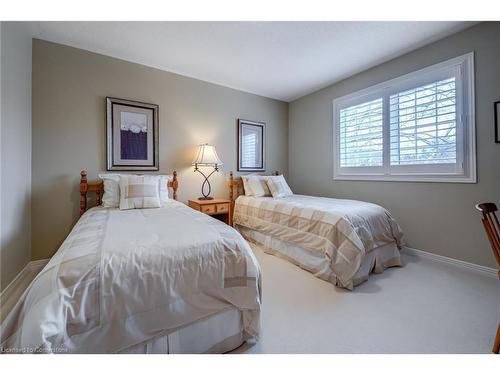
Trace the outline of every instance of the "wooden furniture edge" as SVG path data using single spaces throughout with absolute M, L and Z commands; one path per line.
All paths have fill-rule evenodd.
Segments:
M 242 176 L 235 178 L 233 171 L 230 171 L 229 178 L 229 190 L 230 210 L 229 225 L 233 226 L 233 218 L 234 208 L 235 202 L 238 196 L 244 194 L 243 185 L 243 181 L 241 177 Z M 279 171 L 275 171 L 273 175 L 276 176 L 280 175 Z
M 87 179 L 87 171 L 83 170 L 80 173 L 80 217 L 87 209 L 87 192 L 96 192 L 96 205 L 102 205 L 102 196 L 104 192 L 104 184 L 102 180 L 93 183 L 89 183 Z M 177 200 L 178 181 L 177 177 L 177 173 L 174 169 L 172 181 L 168 181 L 167 186 L 173 189 L 173 199 Z
M 231 203 L 229 199 L 225 198 L 215 198 L 212 200 L 206 200 L 192 199 L 188 200 L 188 206 L 193 209 L 214 217 L 220 218 L 221 214 L 224 218 L 222 221 L 229 225 L 231 216 Z M 207 211 L 203 208 L 209 206 L 213 206 L 214 211 Z M 221 212 L 219 209 L 219 206 L 224 206 L 225 210 Z
M 482 220 L 483 225 L 491 246 L 493 252 L 498 265 L 500 267 L 500 223 L 495 213 L 498 211 L 496 204 L 489 202 L 481 203 L 476 205 L 476 209 L 480 211 L 483 215 Z M 500 322 L 497 327 L 496 335 L 494 341 L 492 352 L 499 355 L 500 349 Z M 500 279 L 500 269 L 499 269 L 497 273 Z
M 192 199 L 187 200 L 189 201 L 201 205 L 219 204 L 226 203 L 230 203 L 230 200 L 227 198 L 215 198 L 211 200 L 202 200 L 194 198 Z

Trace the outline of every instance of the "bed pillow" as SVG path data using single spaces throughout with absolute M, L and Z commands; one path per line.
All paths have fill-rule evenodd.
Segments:
M 128 176 L 124 174 L 99 174 L 98 177 L 102 179 L 104 184 L 104 193 L 102 199 L 102 203 L 104 207 L 110 208 L 115 207 L 119 207 L 120 201 L 120 188 L 119 184 L 121 175 Z M 168 182 L 172 181 L 173 176 L 169 175 L 157 175 L 159 178 L 159 191 L 160 201 L 162 205 L 171 201 L 170 191 L 168 187 Z
M 267 184 L 272 194 L 273 198 L 279 198 L 293 195 L 293 193 L 285 180 L 283 175 L 278 175 L 280 176 L 269 176 L 267 179 Z
M 242 178 L 245 194 L 247 196 L 254 196 L 258 197 L 265 196 L 271 196 L 271 192 L 266 182 L 268 176 L 250 175 L 242 176 Z
M 162 205 L 171 201 L 170 191 L 168 187 L 168 183 L 173 180 L 173 176 L 169 175 L 159 175 L 159 193 L 160 201 Z
M 157 208 L 161 207 L 159 192 L 159 183 L 160 177 L 152 175 L 120 175 L 120 210 L 143 208 Z
M 104 184 L 104 193 L 102 199 L 102 203 L 104 207 L 110 208 L 119 207 L 120 201 L 120 191 L 119 187 L 120 175 L 118 174 L 99 174 L 98 177 L 102 179 Z

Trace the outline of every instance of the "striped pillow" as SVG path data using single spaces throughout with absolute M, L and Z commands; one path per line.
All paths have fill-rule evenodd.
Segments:
M 147 175 L 120 175 L 120 209 L 123 210 L 141 208 L 157 208 L 161 206 L 159 194 L 159 176 Z
M 242 176 L 243 184 L 246 197 L 247 196 L 271 196 L 271 192 L 266 182 L 268 176 L 249 175 L 247 176 Z
M 110 208 L 119 207 L 120 203 L 120 174 L 106 173 L 102 173 L 97 176 L 102 179 L 104 184 L 104 193 L 102 199 L 102 203 L 104 207 Z M 171 199 L 168 184 L 173 179 L 172 175 L 154 175 L 159 177 L 159 191 L 160 201 L 162 205 L 170 203 Z
M 281 176 L 272 176 L 268 177 L 267 182 L 268 187 L 272 194 L 273 198 L 279 198 L 288 196 L 293 195 L 293 193 L 285 180 L 283 175 L 279 175 Z

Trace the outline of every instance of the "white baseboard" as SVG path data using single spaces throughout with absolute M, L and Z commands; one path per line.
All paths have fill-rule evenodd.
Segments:
M 446 264 L 476 272 L 484 275 L 490 277 L 498 278 L 497 270 L 496 269 L 483 266 L 443 256 L 420 250 L 407 247 L 403 247 L 405 253 L 419 257 Z
M 42 269 L 48 263 L 49 259 L 38 260 L 29 262 L 4 290 L 0 294 L 0 322 L 9 313 L 31 282 Z

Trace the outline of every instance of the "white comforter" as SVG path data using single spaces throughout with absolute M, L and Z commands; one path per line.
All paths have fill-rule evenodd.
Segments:
M 2 347 L 6 351 L 77 352 L 117 352 L 157 336 L 167 334 L 189 324 L 225 310 L 236 308 L 243 312 L 243 338 L 258 338 L 260 322 L 260 273 L 258 264 L 249 246 L 235 230 L 217 220 L 193 210 L 178 202 L 173 201 L 162 208 L 121 211 L 117 209 L 93 208 L 83 215 L 55 255 L 32 283 L 2 325 Z

